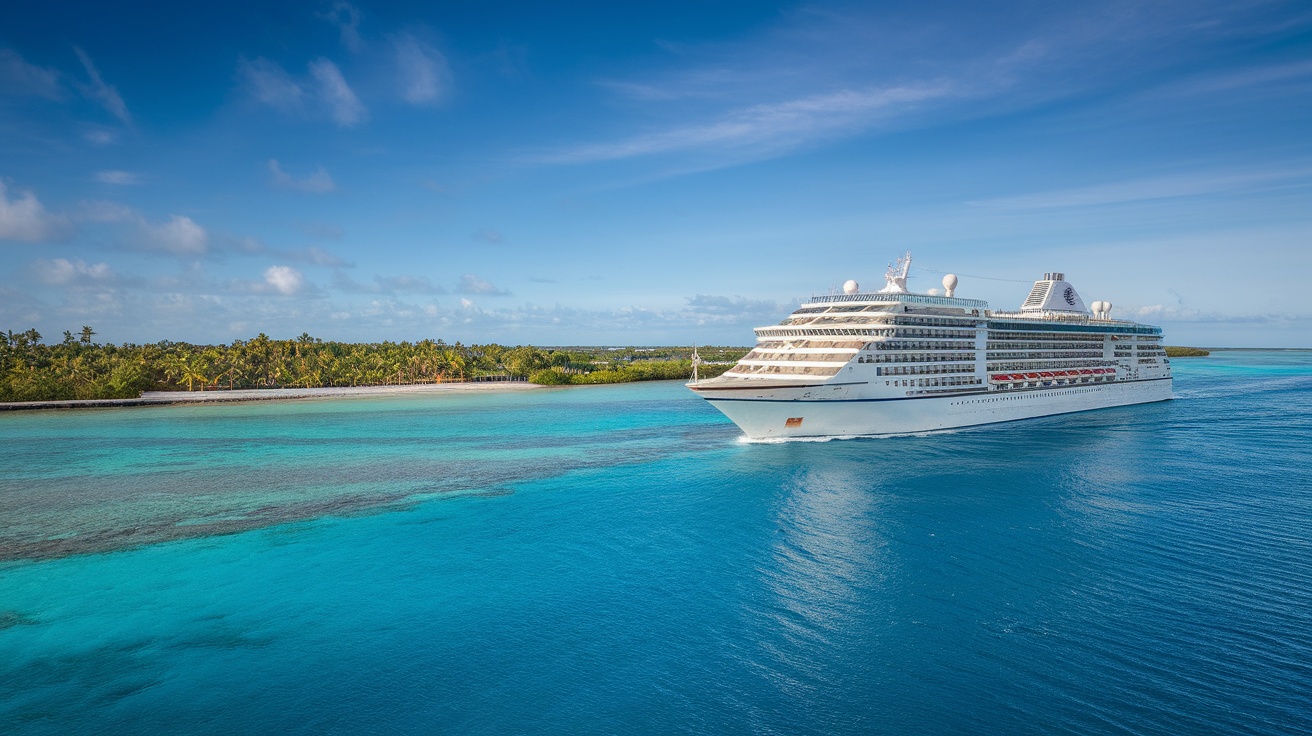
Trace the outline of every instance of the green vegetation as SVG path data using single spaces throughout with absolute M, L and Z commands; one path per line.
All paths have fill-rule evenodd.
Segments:
M 143 390 L 199 390 L 392 385 L 514 377 L 548 385 L 601 383 L 688 378 L 692 374 L 689 348 L 542 348 L 519 346 L 446 344 L 442 341 L 359 343 L 324 342 L 305 333 L 293 340 L 274 340 L 263 334 L 227 345 L 196 345 L 166 341 L 147 345 L 93 343 L 93 328 L 83 327 L 77 335 L 66 331 L 60 344 L 45 344 L 37 330 L 0 333 L 0 401 L 26 401 L 138 397 Z M 700 374 L 709 377 L 725 371 L 748 350 L 744 348 L 700 348 L 702 358 L 723 365 L 702 365 Z
M 529 382 L 544 385 L 579 385 L 617 383 L 653 380 L 688 380 L 692 374 L 692 360 L 651 360 L 598 370 L 573 372 L 557 368 L 549 368 L 536 371 L 529 375 Z M 719 364 L 703 364 L 698 370 L 699 378 L 709 378 L 720 375 L 732 367 L 732 363 Z
M 1165 352 L 1168 357 L 1201 357 L 1210 355 L 1210 351 L 1203 349 L 1190 347 L 1170 346 L 1165 346 Z

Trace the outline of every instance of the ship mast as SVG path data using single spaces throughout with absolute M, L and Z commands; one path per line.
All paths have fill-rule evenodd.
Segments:
M 907 281 L 912 258 L 911 252 L 907 251 L 902 257 L 889 264 L 886 274 L 886 286 L 877 293 L 907 293 Z

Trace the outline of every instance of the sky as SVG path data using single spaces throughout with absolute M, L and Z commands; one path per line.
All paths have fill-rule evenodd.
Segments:
M 777 322 L 810 294 L 826 294 L 849 278 L 878 289 L 888 261 L 912 251 L 911 291 L 928 292 L 948 272 L 959 274 L 958 296 L 986 299 L 996 309 L 1016 308 L 1044 271 L 1063 271 L 1085 299 L 1112 301 L 1113 316 L 1163 325 L 1168 344 L 1312 348 L 1312 5 L 1279 1 L 780 3 L 759 2 L 501 3 L 7 3 L 0 7 L 0 330 L 36 328 L 50 340 L 90 324 L 98 341 L 215 343 L 266 335 L 352 341 L 437 339 L 538 345 L 751 344 L 753 327 Z

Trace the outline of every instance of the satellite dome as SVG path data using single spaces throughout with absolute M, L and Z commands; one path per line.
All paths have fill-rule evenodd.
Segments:
M 952 297 L 958 282 L 957 275 L 948 273 L 944 276 L 942 280 L 946 296 Z
M 846 294 L 856 294 L 859 290 L 859 285 L 856 280 L 848 279 L 843 285 L 843 292 Z

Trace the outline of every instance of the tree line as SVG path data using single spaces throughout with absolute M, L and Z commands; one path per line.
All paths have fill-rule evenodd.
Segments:
M 166 341 L 143 345 L 94 342 L 95 331 L 86 325 L 76 334 L 66 331 L 61 342 L 47 344 L 36 330 L 0 332 L 0 401 L 25 401 L 137 397 L 146 390 L 205 390 L 399 385 L 493 378 L 520 378 L 547 384 L 591 383 L 688 378 L 692 371 L 689 348 L 540 348 L 532 346 L 470 345 L 427 339 L 415 342 L 348 343 L 322 340 L 304 333 L 295 339 L 277 340 L 262 333 L 250 340 L 235 340 L 231 344 L 205 345 Z M 746 348 L 706 348 L 700 351 L 703 358 L 730 363 L 745 354 Z M 729 368 L 725 365 L 701 367 L 707 377 Z

